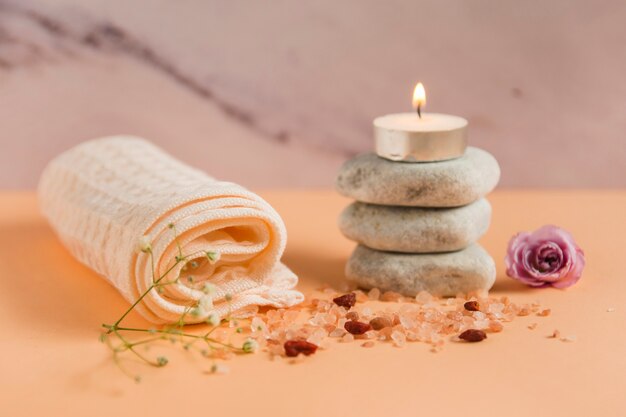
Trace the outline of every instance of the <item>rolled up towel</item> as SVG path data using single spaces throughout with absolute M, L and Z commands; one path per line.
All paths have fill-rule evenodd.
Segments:
M 163 282 L 174 282 L 151 290 L 136 308 L 148 320 L 157 323 L 177 322 L 182 316 L 187 323 L 204 321 L 211 312 L 223 317 L 230 313 L 244 314 L 254 306 L 263 305 L 286 307 L 302 302 L 303 295 L 293 289 L 297 283 L 296 275 L 280 262 L 286 242 L 286 232 L 282 220 L 272 207 L 257 195 L 236 184 L 216 180 L 178 161 L 145 140 L 129 136 L 113 136 L 83 143 L 65 152 L 50 162 L 41 177 L 38 193 L 41 209 L 64 244 L 77 259 L 106 278 L 131 303 L 149 288 L 155 278 L 162 276 L 171 268 Z M 212 308 L 195 311 L 195 315 L 184 313 L 205 296 L 206 287 L 212 288 Z M 138 242 L 149 245 L 152 256 L 136 250 Z M 176 261 L 182 252 L 185 261 Z

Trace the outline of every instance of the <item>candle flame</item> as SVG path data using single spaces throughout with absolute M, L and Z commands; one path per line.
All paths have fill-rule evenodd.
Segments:
M 426 95 L 425 90 L 423 85 L 420 81 L 415 87 L 413 94 L 413 101 L 412 99 L 413 107 L 416 109 L 424 107 L 426 103 Z

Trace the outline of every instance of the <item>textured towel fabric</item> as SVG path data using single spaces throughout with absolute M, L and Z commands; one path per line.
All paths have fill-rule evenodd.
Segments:
M 136 250 L 139 241 L 144 235 L 152 246 L 155 274 L 157 278 L 172 267 L 165 280 L 178 282 L 151 291 L 136 308 L 150 321 L 164 323 L 177 321 L 188 307 L 201 298 L 205 281 L 217 287 L 213 296 L 214 312 L 223 317 L 230 312 L 243 315 L 257 305 L 287 307 L 303 301 L 303 295 L 294 289 L 298 278 L 280 261 L 286 242 L 286 232 L 283 222 L 271 206 L 258 196 L 236 184 L 218 181 L 178 161 L 143 139 L 127 136 L 116 136 L 89 141 L 72 148 L 51 161 L 42 175 L 39 186 L 39 197 L 41 209 L 62 241 L 75 257 L 110 281 L 129 302 L 134 302 L 153 282 L 150 255 Z M 184 255 L 191 255 L 187 264 L 180 262 L 174 267 L 179 250 L 176 243 L 175 232 Z M 208 313 L 200 316 L 185 315 L 185 321 L 189 323 L 204 321 Z M 206 251 L 219 253 L 221 257 L 214 265 L 207 260 Z

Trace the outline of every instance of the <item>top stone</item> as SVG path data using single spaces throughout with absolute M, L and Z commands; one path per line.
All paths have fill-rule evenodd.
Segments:
M 500 171 L 498 163 L 490 153 L 474 147 L 468 147 L 465 154 L 460 158 L 438 162 L 418 163 L 396 162 L 382 158 L 372 153 L 360 155 L 346 162 L 341 168 L 336 181 L 336 187 L 340 194 L 367 203 L 384 205 L 426 207 L 453 207 L 465 205 L 477 200 L 493 190 L 499 181 Z

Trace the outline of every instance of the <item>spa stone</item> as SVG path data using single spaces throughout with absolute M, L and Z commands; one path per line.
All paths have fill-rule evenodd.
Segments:
M 346 266 L 346 277 L 360 286 L 367 289 L 376 287 L 384 291 L 394 291 L 409 296 L 414 296 L 421 291 L 426 291 L 436 296 L 454 296 L 460 293 L 489 290 L 495 281 L 496 273 L 494 261 L 484 249 L 476 243 L 461 251 L 448 253 L 430 254 L 408 254 L 376 251 L 360 245 L 355 249 Z
M 394 162 L 380 157 L 372 153 L 360 155 L 346 162 L 341 168 L 336 181 L 336 188 L 343 195 L 362 202 L 385 205 L 427 207 L 454 207 L 468 204 L 481 198 L 494 189 L 500 177 L 500 168 L 494 157 L 486 151 L 472 147 L 468 147 L 465 154 L 459 158 L 441 162 L 423 163 Z
M 450 208 L 424 208 L 389 206 L 382 206 L 356 202 L 347 207 L 342 213 L 339 220 L 340 231 L 348 238 L 370 248 L 386 251 L 413 253 L 446 252 L 463 249 L 479 239 L 488 229 L 491 216 L 491 207 L 488 201 L 484 198 L 465 206 Z

